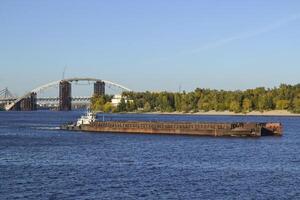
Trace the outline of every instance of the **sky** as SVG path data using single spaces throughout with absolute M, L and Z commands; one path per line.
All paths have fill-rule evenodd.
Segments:
M 260 87 L 275 87 L 281 83 L 294 84 L 300 83 L 300 0 L 248 0 L 244 1 L 236 0 L 153 0 L 149 1 L 143 0 L 88 0 L 84 1 L 74 0 L 0 0 L 0 89 L 7 87 L 14 93 L 19 95 L 34 88 L 52 81 L 61 79 L 64 69 L 66 78 L 77 77 L 90 77 L 108 80 L 121 84 L 135 91 L 175 91 L 182 90 L 191 91 L 197 88 L 207 88 L 233 90 Z

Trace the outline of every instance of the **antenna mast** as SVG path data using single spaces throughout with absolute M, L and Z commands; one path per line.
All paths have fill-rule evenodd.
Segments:
M 62 76 L 62 80 L 66 79 L 65 78 L 65 74 L 67 67 L 68 66 L 65 66 L 63 72 Z

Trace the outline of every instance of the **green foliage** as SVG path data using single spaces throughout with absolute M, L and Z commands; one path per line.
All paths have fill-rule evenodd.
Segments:
M 288 110 L 296 113 L 300 113 L 300 84 L 294 86 L 282 84 L 277 88 L 267 89 L 263 87 L 241 91 L 228 91 L 220 90 L 202 89 L 198 88 L 192 92 L 175 93 L 169 92 L 124 92 L 120 103 L 115 110 L 102 107 L 108 102 L 105 97 L 92 98 L 92 107 L 97 110 L 106 110 L 120 112 L 134 112 L 140 110 L 147 112 L 155 111 L 166 112 L 174 112 L 172 111 L 185 112 L 210 111 L 210 110 L 221 111 L 229 110 L 237 113 L 241 112 L 245 113 L 253 111 L 264 111 L 277 109 L 284 110 Z
M 105 105 L 110 102 L 112 98 L 112 96 L 106 95 L 102 96 L 93 96 L 91 99 L 91 110 L 93 111 L 97 111 L 110 112 L 112 111 L 111 107 L 109 110 L 109 105 Z
M 237 101 L 232 101 L 230 105 L 229 111 L 233 111 L 233 112 L 237 113 L 241 112 L 241 107 L 239 102 Z
M 300 113 L 300 98 L 298 97 L 296 97 L 293 101 L 293 110 L 291 110 L 295 113 Z
M 146 112 L 150 112 L 151 110 L 151 106 L 149 102 L 147 102 L 144 104 L 143 111 Z
M 127 100 L 126 107 L 125 111 L 132 112 L 137 110 L 136 106 L 134 102 L 129 100 L 128 102 Z
M 245 113 L 252 111 L 252 102 L 249 98 L 245 98 L 243 101 L 242 106 L 242 111 Z
M 112 112 L 113 108 L 112 103 L 108 102 L 107 101 L 103 107 L 103 112 L 107 113 Z
M 124 98 L 123 97 L 117 107 L 116 112 L 122 112 L 126 111 L 127 106 Z
M 289 108 L 289 101 L 287 100 L 278 100 L 276 103 L 276 108 L 280 110 L 285 110 Z

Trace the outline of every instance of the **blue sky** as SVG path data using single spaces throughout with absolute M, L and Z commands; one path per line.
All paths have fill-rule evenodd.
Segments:
M 199 87 L 233 90 L 251 88 L 259 86 L 272 87 L 277 86 L 281 83 L 299 84 L 300 64 L 300 0 L 254 0 L 250 1 L 230 0 L 222 1 L 218 0 L 132 0 L 128 1 L 120 0 L 103 1 L 99 0 L 76 1 L 72 0 L 68 1 L 59 0 L 43 1 L 0 0 L 0 89 L 7 86 L 14 92 L 20 94 L 42 84 L 62 78 L 63 69 L 67 66 L 66 77 L 82 76 L 100 78 L 117 82 L 137 91 L 149 90 L 154 91 L 162 90 L 177 91 L 179 86 L 183 89 L 189 91 Z

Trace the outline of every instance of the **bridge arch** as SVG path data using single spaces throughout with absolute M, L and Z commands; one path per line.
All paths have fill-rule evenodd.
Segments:
M 94 82 L 101 81 L 108 85 L 118 88 L 124 91 L 132 91 L 132 90 L 120 84 L 110 81 L 101 79 L 84 77 L 85 78 L 75 77 L 74 78 L 70 78 L 54 81 L 40 86 L 36 88 L 35 88 L 29 92 L 26 93 L 18 98 L 12 103 L 6 106 L 6 110 L 10 110 L 14 108 L 14 106 L 22 100 L 28 97 L 33 93 L 39 93 L 52 87 L 58 86 L 60 83 L 60 82 L 64 81 L 72 83 L 75 82 L 79 82 L 83 81 Z

